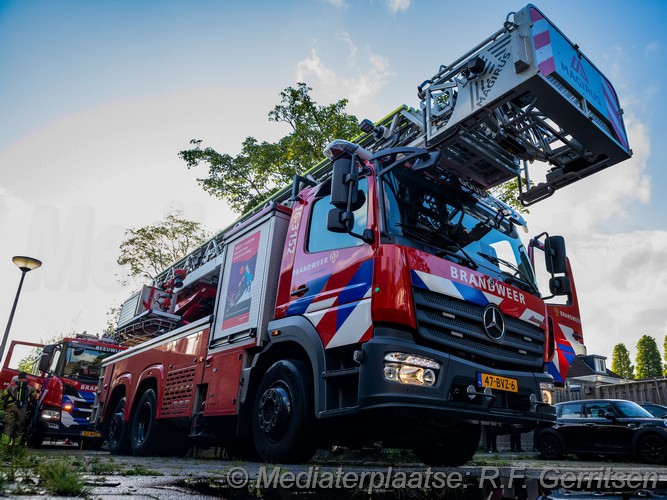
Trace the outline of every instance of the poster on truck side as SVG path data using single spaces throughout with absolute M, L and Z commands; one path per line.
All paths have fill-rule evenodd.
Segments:
M 268 236 L 266 227 L 261 227 L 229 243 L 222 272 L 220 289 L 213 340 L 217 340 L 242 331 L 257 327 L 261 295 L 264 279 L 264 268 Z

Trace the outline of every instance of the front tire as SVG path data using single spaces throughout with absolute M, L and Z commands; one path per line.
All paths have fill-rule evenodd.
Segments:
M 274 363 L 265 374 L 258 388 L 253 405 L 252 418 L 252 430 L 255 447 L 261 458 L 267 462 L 301 463 L 310 459 L 316 450 L 314 428 L 315 424 L 312 393 L 312 375 L 307 364 L 298 360 L 285 360 Z
M 454 430 L 446 432 L 442 437 L 439 443 L 423 446 L 415 447 L 414 452 L 418 459 L 428 466 L 440 467 L 441 466 L 460 466 L 468 462 L 473 456 L 478 448 L 481 434 L 481 429 L 480 425 L 467 424 L 459 426 Z
M 129 425 L 124 421 L 126 402 L 126 398 L 122 397 L 117 403 L 113 411 L 109 416 L 107 436 L 107 441 L 109 450 L 112 455 L 127 455 L 130 450 L 130 446 L 128 429 Z
M 142 395 L 136 407 L 132 421 L 131 434 L 131 447 L 133 455 L 138 456 L 142 456 L 159 455 L 161 450 L 160 433 L 160 422 L 156 421 L 157 407 L 157 398 L 154 389 L 147 389 Z

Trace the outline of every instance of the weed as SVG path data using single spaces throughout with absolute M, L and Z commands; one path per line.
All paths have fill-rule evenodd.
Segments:
M 36 470 L 42 482 L 42 486 L 50 493 L 57 495 L 79 496 L 87 493 L 87 488 L 79 470 L 75 469 L 73 465 L 69 462 L 64 460 L 54 460 L 41 463 Z
M 138 464 L 129 469 L 119 471 L 119 475 L 124 476 L 160 476 L 163 474 L 155 470 L 149 469 L 142 465 Z
M 110 461 L 102 460 L 98 454 L 89 458 L 86 464 L 85 469 L 94 475 L 110 475 L 116 472 L 117 468 L 116 464 L 114 464 L 112 460 Z
M 0 443 L 0 459 L 5 461 L 12 462 L 19 460 L 25 459 L 28 454 L 27 448 L 24 444 L 20 443 Z

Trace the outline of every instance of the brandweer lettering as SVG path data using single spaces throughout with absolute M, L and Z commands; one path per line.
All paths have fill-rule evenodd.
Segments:
M 300 267 L 295 270 L 293 274 L 295 276 L 302 273 L 312 270 L 327 263 L 329 259 L 327 256 L 323 258 L 316 261 Z
M 525 305 L 525 295 L 496 280 L 491 280 L 484 276 L 477 275 L 454 267 L 450 267 L 450 276 L 451 278 L 471 285 L 475 287 L 480 288 L 497 295 L 511 299 Z

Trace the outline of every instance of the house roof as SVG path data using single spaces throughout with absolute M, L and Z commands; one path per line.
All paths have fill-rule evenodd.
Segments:
M 585 356 L 576 356 L 570 365 L 570 367 L 567 376 L 569 378 L 582 377 L 596 375 L 605 376 L 618 379 L 622 379 L 622 377 L 609 369 L 604 372 L 599 372 L 594 369 L 592 360 L 597 357 L 600 358 L 600 356 L 590 355 Z

